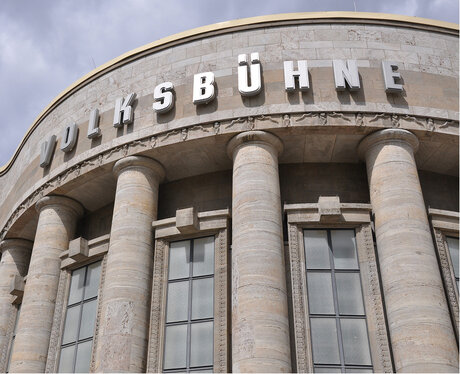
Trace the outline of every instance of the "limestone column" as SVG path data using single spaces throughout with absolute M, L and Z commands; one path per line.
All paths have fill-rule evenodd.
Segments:
M 63 196 L 48 196 L 39 200 L 36 205 L 39 217 L 24 293 L 14 346 L 12 354 L 10 372 L 44 372 L 46 363 L 59 279 L 61 261 L 60 256 L 62 252 L 68 249 L 69 241 L 73 239 L 78 218 L 83 214 L 83 207 L 76 201 Z
M 96 362 L 96 371 L 107 372 L 145 372 L 147 355 L 153 261 L 153 241 L 152 222 L 157 216 L 158 194 L 159 184 L 164 175 L 163 167 L 153 159 L 139 156 L 130 156 L 117 162 L 114 167 L 114 172 L 118 177 L 107 261 L 105 281 L 102 300 L 102 317 L 98 351 Z
M 16 307 L 12 304 L 14 297 L 10 293 L 11 287 L 13 280 L 16 276 L 25 277 L 29 264 L 30 256 L 33 242 L 22 239 L 6 239 L 0 243 L 0 250 L 2 255 L 0 263 L 0 356 L 0 373 L 6 370 L 8 347 L 10 342 L 13 325 L 16 318 Z
M 265 131 L 247 131 L 236 136 L 228 143 L 228 153 L 233 159 L 232 231 L 232 352 L 233 372 L 291 372 L 288 313 L 282 231 L 282 221 L 278 164 L 278 156 L 283 147 L 279 138 Z
M 370 192 L 370 197 L 375 218 L 375 225 L 379 262 L 396 372 L 458 372 L 458 349 L 448 309 L 430 229 L 414 156 L 419 143 L 417 137 L 408 131 L 400 129 L 384 129 L 368 136 L 360 143 L 359 150 L 365 156 Z

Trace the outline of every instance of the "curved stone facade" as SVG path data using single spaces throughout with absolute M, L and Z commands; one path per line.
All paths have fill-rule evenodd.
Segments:
M 148 45 L 110 62 L 77 82 L 48 106 L 27 133 L 11 161 L 0 170 L 0 235 L 2 252 L 0 310 L 7 311 L 22 300 L 22 312 L 13 334 L 14 317 L 0 319 L 1 369 L 42 372 L 58 370 L 65 345 L 62 338 L 72 271 L 102 259 L 97 313 L 88 367 L 95 371 L 162 371 L 169 361 L 166 344 L 168 289 L 172 286 L 167 274 L 171 243 L 188 240 L 193 248 L 196 238 L 214 236 L 213 370 L 278 372 L 323 370 L 426 371 L 458 371 L 458 289 L 455 285 L 455 255 L 448 256 L 450 238 L 458 238 L 458 25 L 382 14 L 338 13 L 298 14 L 253 18 L 198 29 Z M 347 273 L 359 274 L 366 314 L 352 317 L 339 313 L 342 270 L 331 262 L 340 362 L 323 362 L 316 335 L 319 321 L 333 321 L 332 315 L 314 312 L 311 273 L 308 263 L 308 229 L 327 233 L 329 249 L 335 246 L 333 237 L 341 230 L 353 230 L 358 268 Z M 347 318 L 365 322 L 369 346 L 369 359 L 353 362 L 345 342 Z M 17 244 L 33 242 L 25 285 L 24 255 L 18 256 L 16 272 L 11 264 L 26 246 Z M 193 352 L 188 347 L 186 370 L 193 369 Z M 8 278 L 16 279 L 15 296 L 9 294 Z

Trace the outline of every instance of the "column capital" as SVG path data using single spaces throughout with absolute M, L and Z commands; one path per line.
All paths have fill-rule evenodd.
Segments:
M 358 152 L 361 158 L 364 158 L 367 151 L 372 147 L 380 143 L 385 143 L 390 144 L 396 142 L 403 142 L 409 145 L 412 149 L 415 154 L 419 146 L 419 141 L 416 135 L 409 131 L 404 129 L 393 129 L 390 128 L 377 131 L 368 135 L 361 140 L 358 146 Z
M 33 242 L 29 240 L 18 238 L 13 238 L 9 239 L 6 239 L 0 242 L 0 253 L 2 253 L 3 255 L 4 250 L 12 248 L 22 248 L 31 250 L 33 246 Z
M 233 158 L 234 151 L 241 145 L 248 142 L 260 142 L 268 144 L 274 147 L 277 151 L 279 156 L 282 152 L 284 147 L 282 142 L 280 138 L 268 132 L 264 131 L 256 130 L 247 131 L 240 133 L 232 138 L 227 145 L 227 153 L 230 158 Z
M 162 181 L 165 176 L 165 171 L 163 166 L 157 161 L 151 158 L 143 156 L 128 156 L 117 161 L 114 166 L 113 169 L 114 174 L 118 177 L 121 172 L 129 168 L 145 168 L 149 169 L 153 172 L 160 182 Z
M 84 212 L 83 206 L 77 201 L 71 198 L 65 196 L 55 195 L 49 195 L 51 196 L 46 196 L 37 201 L 36 206 L 36 210 L 40 213 L 45 207 L 52 206 L 62 207 L 66 208 L 70 210 L 78 217 L 82 216 Z

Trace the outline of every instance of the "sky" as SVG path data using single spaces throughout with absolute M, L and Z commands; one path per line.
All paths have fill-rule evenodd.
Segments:
M 458 23 L 459 15 L 459 0 L 162 0 L 0 0 L 0 114 L 0 166 L 6 164 L 13 154 L 27 130 L 41 111 L 63 90 L 88 72 L 125 52 L 173 34 L 197 27 L 234 19 L 264 15 L 294 12 L 325 11 L 355 11 L 388 13 L 421 17 Z

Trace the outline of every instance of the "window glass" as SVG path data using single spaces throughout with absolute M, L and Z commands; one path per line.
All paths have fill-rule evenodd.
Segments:
M 334 260 L 334 265 L 335 269 L 358 269 L 358 265 L 354 234 L 354 230 L 331 230 L 330 232 L 332 244 L 332 248 Z
M 329 272 L 325 273 L 309 272 L 307 275 L 308 296 L 309 306 L 310 313 L 315 314 L 335 314 L 332 288 L 332 284 L 331 275 Z
M 315 364 L 340 364 L 339 350 L 337 336 L 336 321 L 332 318 L 311 318 L 311 330 L 313 346 L 313 359 Z
M 183 241 L 171 243 L 170 247 L 169 256 L 169 279 L 174 279 L 185 278 L 189 277 L 190 271 L 190 241 Z
M 186 368 L 187 342 L 187 325 L 185 324 L 183 325 L 174 325 L 166 327 L 165 346 L 165 350 L 164 369 L 177 368 Z
M 207 372 L 213 370 L 214 286 L 214 237 L 202 238 L 171 243 L 169 254 L 169 269 L 167 297 L 163 371 L 170 372 L 176 371 L 187 372 L 194 371 Z
M 327 235 L 327 231 L 323 230 L 306 230 L 304 236 L 304 243 L 306 255 L 306 259 L 307 269 L 330 269 L 329 251 Z
M 188 307 L 189 285 L 189 281 L 182 281 L 168 284 L 167 318 L 167 322 L 184 321 L 188 320 Z
M 191 325 L 191 355 L 190 364 L 192 367 L 201 366 L 209 366 L 213 365 L 213 322 L 206 322 L 202 323 L 196 323 Z
M 66 312 L 63 334 L 62 338 L 58 370 L 60 372 L 88 372 L 90 367 L 92 343 L 97 313 L 97 300 L 101 270 L 101 263 L 100 261 L 72 271 L 71 277 L 68 304 Z
M 314 368 L 314 372 L 352 372 L 362 370 L 366 372 L 372 372 L 372 367 L 365 314 L 354 230 L 304 230 L 304 234 L 307 287 L 307 294 L 309 309 Z
M 335 273 L 336 279 L 339 311 L 341 315 L 364 315 L 364 308 L 362 296 L 360 278 L 359 273 Z
M 458 289 L 459 279 L 459 239 L 454 237 L 446 237 L 451 258 L 452 265 L 454 270 L 454 274 L 456 279 L 457 287 Z

